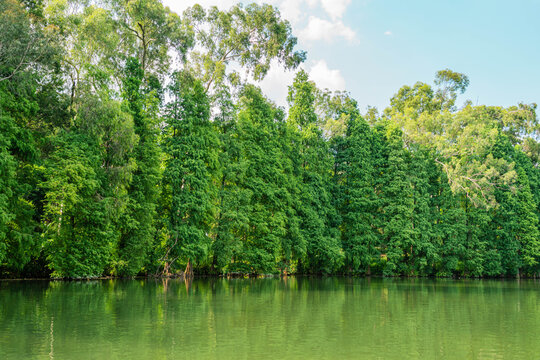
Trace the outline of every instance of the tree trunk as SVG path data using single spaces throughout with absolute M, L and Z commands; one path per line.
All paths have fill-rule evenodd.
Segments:
M 165 262 L 163 274 L 167 277 L 170 276 L 169 269 L 169 263 L 167 262 Z
M 193 272 L 192 265 L 190 259 L 188 259 L 188 260 L 184 274 L 184 277 L 189 278 L 193 278 Z

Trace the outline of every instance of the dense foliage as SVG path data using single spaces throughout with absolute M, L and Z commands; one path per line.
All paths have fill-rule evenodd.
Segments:
M 159 0 L 63 0 L 31 1 L 3 0 L 0 4 L 0 272 L 3 277 L 44 276 L 73 278 L 194 273 L 289 274 L 378 274 L 388 276 L 534 276 L 540 274 L 540 148 L 535 104 L 508 107 L 456 105 L 457 98 L 469 85 L 467 76 L 447 69 L 438 72 L 433 85 L 422 83 L 402 87 L 381 114 L 371 107 L 364 116 L 348 93 L 320 91 L 301 69 L 289 89 L 288 110 L 276 106 L 250 81 L 263 79 L 273 61 L 293 70 L 306 58 L 303 52 L 294 50 L 296 40 L 287 21 L 271 5 L 237 5 L 226 11 L 193 6 L 180 16 L 163 6 Z

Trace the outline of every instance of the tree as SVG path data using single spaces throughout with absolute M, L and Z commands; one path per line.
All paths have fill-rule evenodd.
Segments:
M 143 72 L 147 76 L 151 74 L 160 76 L 166 74 L 170 66 L 170 53 L 183 57 L 193 44 L 192 35 L 185 28 L 180 18 L 176 13 L 172 12 L 158 0 L 109 0 L 115 15 L 119 34 L 124 39 L 130 39 L 124 43 L 128 46 L 125 51 L 126 55 L 137 58 Z
M 9 200 L 13 195 L 13 188 L 15 184 L 15 176 L 16 162 L 12 155 L 8 152 L 11 144 L 11 140 L 7 135 L 11 133 L 12 119 L 2 114 L 0 116 L 0 189 L 0 263 L 2 263 L 6 257 L 6 251 L 7 247 L 6 240 L 7 234 L 9 230 L 8 225 L 13 219 L 13 215 L 9 206 Z
M 212 260 L 211 267 L 213 272 L 218 272 L 226 271 L 235 253 L 241 252 L 242 242 L 238 232 L 246 220 L 244 214 L 241 210 L 246 198 L 246 193 L 239 186 L 245 173 L 246 167 L 244 162 L 240 162 L 241 150 L 241 144 L 238 140 L 237 113 L 237 106 L 234 102 L 230 90 L 225 86 L 221 86 L 215 97 L 215 103 L 218 110 L 214 120 L 219 137 L 220 150 L 218 156 L 220 178 L 218 186 L 218 193 L 217 212 L 213 234 L 214 238 L 211 246 Z
M 388 152 L 388 158 L 383 180 L 382 196 L 383 200 L 382 209 L 384 224 L 382 228 L 382 245 L 385 250 L 386 263 L 384 265 L 383 274 L 389 276 L 402 273 L 411 274 L 411 257 L 415 247 L 412 224 L 414 204 L 413 193 L 409 175 L 410 171 L 408 154 L 403 147 L 401 131 L 390 126 L 387 130 Z
M 522 259 L 523 269 L 526 274 L 533 275 L 538 273 L 540 260 L 540 237 L 538 213 L 537 212 L 538 203 L 535 202 L 531 191 L 530 182 L 525 169 L 527 165 L 528 160 L 523 153 L 518 150 L 517 157 L 518 168 L 517 179 L 517 184 L 518 194 L 517 198 L 518 206 L 516 212 L 518 222 L 516 232 L 516 237 L 521 246 L 520 254 Z
M 128 192 L 129 197 L 126 210 L 121 221 L 122 227 L 122 234 L 119 245 L 119 260 L 117 266 L 118 274 L 133 276 L 140 272 L 144 266 L 149 249 L 156 231 L 154 224 L 156 206 L 158 194 L 158 185 L 161 177 L 160 164 L 160 151 L 158 143 L 158 130 L 157 101 L 155 91 L 145 94 L 142 84 L 144 75 L 141 66 L 136 58 L 130 58 L 127 64 L 123 93 L 126 109 L 133 116 L 134 131 L 139 140 L 133 149 L 133 157 L 136 167 L 133 173 Z
M 412 88 L 405 86 L 391 99 L 391 107 L 385 110 L 385 117 L 397 123 L 403 128 L 406 143 L 418 144 L 432 151 L 435 161 L 439 163 L 446 173 L 452 189 L 457 194 L 464 194 L 476 206 L 493 207 L 497 205 L 493 194 L 495 187 L 510 184 L 516 179 L 511 164 L 501 159 L 495 159 L 490 153 L 491 147 L 495 144 L 499 131 L 499 121 L 492 108 L 484 106 L 474 107 L 467 103 L 460 111 L 455 111 L 454 105 L 457 93 L 465 91 L 469 81 L 465 75 L 446 70 L 437 74 L 436 84 L 443 86 L 435 92 L 428 84 L 418 83 Z
M 343 219 L 342 232 L 342 244 L 345 255 L 345 265 L 349 272 L 362 272 L 369 275 L 371 271 L 371 265 L 376 259 L 378 241 L 377 230 L 374 226 L 375 222 L 375 214 L 377 210 L 377 200 L 375 194 L 373 154 L 372 145 L 373 147 L 372 133 L 367 122 L 356 111 L 351 117 L 347 125 L 347 131 L 342 158 L 343 164 L 341 168 L 344 174 L 343 187 L 344 196 L 341 210 Z
M 5 1 L 0 4 L 0 30 L 3 34 L 0 40 L 0 161 L 0 267 L 12 276 L 19 276 L 30 262 L 40 257 L 42 242 L 38 232 L 42 209 L 41 205 L 43 194 L 39 186 L 43 175 L 41 159 L 43 151 L 47 144 L 47 137 L 55 127 L 67 119 L 64 97 L 60 92 L 61 78 L 57 64 L 59 53 L 53 29 L 46 26 L 42 18 L 38 17 L 38 9 L 30 4 L 25 5 L 17 1 Z
M 421 275 L 432 275 L 436 264 L 440 261 L 440 244 L 437 243 L 437 235 L 435 232 L 435 225 L 437 217 L 437 213 L 432 199 L 436 197 L 440 179 L 440 170 L 436 163 L 429 157 L 429 153 L 423 149 L 417 149 L 411 150 L 410 165 L 410 179 L 412 188 L 413 202 L 413 241 L 414 245 L 411 249 L 410 257 L 412 261 L 411 272 Z
M 494 242 L 492 246 L 500 254 L 501 274 L 517 276 L 522 268 L 529 273 L 534 273 L 535 266 L 538 262 L 538 257 L 540 250 L 538 239 L 538 218 L 536 214 L 536 208 L 530 188 L 527 175 L 522 165 L 527 165 L 518 159 L 525 155 L 514 148 L 511 143 L 509 138 L 503 135 L 499 139 L 493 152 L 495 156 L 504 158 L 508 161 L 514 161 L 517 165 L 517 179 L 515 189 L 507 187 L 497 189 L 496 195 L 499 206 L 492 211 L 490 228 Z
M 434 83 L 440 88 L 436 92 L 435 97 L 440 104 L 440 109 L 454 109 L 455 103 L 458 93 L 463 94 L 466 90 L 469 84 L 469 80 L 467 76 L 463 74 L 455 72 L 449 69 L 437 71 Z
M 285 211 L 288 194 L 287 190 L 284 186 L 286 178 L 283 167 L 283 156 L 278 135 L 278 123 L 283 122 L 283 113 L 266 99 L 258 88 L 248 85 L 241 90 L 238 118 L 238 136 L 241 143 L 241 154 L 240 162 L 245 164 L 245 176 L 240 184 L 242 189 L 246 190 L 249 197 L 247 204 L 247 221 L 242 232 L 243 244 L 243 253 L 235 255 L 235 261 L 241 266 L 236 269 L 256 273 L 268 273 L 275 272 L 282 252 L 281 243 L 286 233 Z
M 45 176 L 45 182 L 41 185 L 46 191 L 45 217 L 44 222 L 45 231 L 48 241 L 47 245 L 49 265 L 53 271 L 52 277 L 72 277 L 76 278 L 101 276 L 108 262 L 112 251 L 107 223 L 103 218 L 105 214 L 102 207 L 102 203 L 97 196 L 99 183 L 95 169 L 99 168 L 99 157 L 95 144 L 92 140 L 83 134 L 64 132 L 55 138 L 56 152 L 50 157 Z
M 0 40 L 0 82 L 9 80 L 18 74 L 28 72 L 34 67 L 39 64 L 47 64 L 56 54 L 57 48 L 51 44 L 55 40 L 53 27 L 45 27 L 38 21 L 32 21 L 31 16 L 26 12 L 22 3 L 16 0 L 4 0 L 0 5 L 0 32 L 3 36 Z
M 272 60 L 276 59 L 287 69 L 295 69 L 305 58 L 305 53 L 301 51 L 294 51 L 297 40 L 292 34 L 290 24 L 285 20 L 280 19 L 279 12 L 273 7 L 267 4 L 261 5 L 252 3 L 245 7 L 241 4 L 235 5 L 228 11 L 220 11 L 217 7 L 213 7 L 207 12 L 200 5 L 195 5 L 184 12 L 183 20 L 190 32 L 194 33 L 195 41 L 195 48 L 188 55 L 189 62 L 185 65 L 196 75 L 201 77 L 207 91 L 227 80 L 234 84 L 238 83 L 239 75 L 236 71 L 228 72 L 227 68 L 232 63 L 236 63 L 251 74 L 255 80 L 261 80 L 268 72 Z
M 299 157 L 298 172 L 301 183 L 300 208 L 296 210 L 301 220 L 302 237 L 307 241 L 307 250 L 306 257 L 300 267 L 301 271 L 317 273 L 329 273 L 336 269 L 340 266 L 343 257 L 338 239 L 335 232 L 329 226 L 329 215 L 333 210 L 328 190 L 331 180 L 332 161 L 327 142 L 323 140 L 322 132 L 318 127 L 318 118 L 315 112 L 315 98 L 317 90 L 313 82 L 309 81 L 307 73 L 302 70 L 296 75 L 293 85 L 289 87 L 288 101 L 290 106 L 288 122 L 292 128 L 298 132 L 295 149 Z
M 43 182 L 40 186 L 45 190 L 44 217 L 43 222 L 44 232 L 48 240 L 47 249 L 49 264 L 55 277 L 96 277 L 102 275 L 115 259 L 115 252 L 120 236 L 118 221 L 123 212 L 125 206 L 132 165 L 129 156 L 135 141 L 132 118 L 122 110 L 119 102 L 88 95 L 81 104 L 76 118 L 72 127 L 62 130 L 50 139 L 55 149 L 46 161 Z
M 458 271 L 466 246 L 467 227 L 465 210 L 462 206 L 462 196 L 455 196 L 450 188 L 445 172 L 438 165 L 436 169 L 432 174 L 433 178 L 432 183 L 434 188 L 432 192 L 433 196 L 431 202 L 432 210 L 434 214 L 433 235 L 432 242 L 436 244 L 439 250 L 440 257 L 435 264 L 435 275 L 446 277 L 455 275 L 459 275 Z
M 178 257 L 187 263 L 185 273 L 188 277 L 193 274 L 192 262 L 197 264 L 208 255 L 211 241 L 209 235 L 216 208 L 216 191 L 218 138 L 214 127 L 210 120 L 210 107 L 208 98 L 200 81 L 195 80 L 188 75 L 178 73 L 175 77 L 175 82 L 169 87 L 173 99 L 167 106 L 168 110 L 166 118 L 169 136 L 165 141 L 167 157 L 164 182 L 170 187 L 171 194 L 170 217 L 170 239 L 167 246 L 165 273 Z
M 64 45 L 64 54 L 63 62 L 65 74 L 69 78 L 72 106 L 76 111 L 78 97 L 84 92 L 108 92 L 112 98 L 121 98 L 126 66 L 130 58 L 137 58 L 143 72 L 143 83 L 150 88 L 150 83 L 162 80 L 171 66 L 171 56 L 177 55 L 183 57 L 193 41 L 192 37 L 186 32 L 178 15 L 172 12 L 158 0 L 85 0 L 84 2 L 72 0 L 50 0 L 45 9 L 46 18 L 59 32 L 59 38 Z

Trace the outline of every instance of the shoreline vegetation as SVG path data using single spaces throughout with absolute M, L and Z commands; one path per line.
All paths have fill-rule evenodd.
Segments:
M 359 275 L 339 273 L 329 274 L 291 274 L 287 275 L 279 274 L 259 274 L 253 273 L 249 274 L 237 273 L 232 273 L 215 275 L 209 274 L 197 274 L 190 277 L 184 275 L 183 273 L 167 275 L 140 275 L 129 277 L 107 276 L 72 278 L 54 278 L 48 277 L 34 278 L 30 277 L 26 278 L 0 278 L 0 283 L 6 281 L 54 281 L 67 282 L 111 280 L 178 280 L 191 282 L 196 280 L 207 279 L 225 279 L 229 280 L 240 279 L 276 279 L 299 278 L 307 279 L 332 278 L 369 279 L 413 279 L 436 280 L 453 280 L 457 281 L 466 280 L 499 280 L 503 281 L 536 280 L 540 281 L 540 276 L 535 275 L 525 276 L 519 276 L 474 277 L 466 276 L 460 277 L 452 276 L 454 277 L 411 275 L 397 275 L 393 276 L 377 275 Z
M 181 14 L 173 13 L 158 0 L 3 0 L 0 4 L 0 254 L 0 278 L 30 278 L 69 279 L 132 278 L 142 275 L 229 276 L 235 274 L 313 275 L 456 278 L 535 278 L 540 275 L 540 139 L 536 104 L 518 104 L 508 107 L 477 105 L 468 100 L 458 103 L 470 83 L 466 75 L 447 69 L 436 72 L 433 84 L 419 82 L 399 88 L 386 109 L 361 109 L 349 93 L 319 89 L 300 66 L 306 59 L 306 53 L 295 48 L 297 41 L 288 22 L 271 5 L 236 5 L 225 11 L 195 5 Z M 256 85 L 276 62 L 297 74 L 288 88 L 287 108 L 275 105 Z

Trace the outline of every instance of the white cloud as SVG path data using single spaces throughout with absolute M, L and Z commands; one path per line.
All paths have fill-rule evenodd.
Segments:
M 327 88 L 330 90 L 345 90 L 345 80 L 341 74 L 340 70 L 336 69 L 329 69 L 327 64 L 325 60 L 319 60 L 312 66 L 309 72 L 310 79 L 316 83 L 318 87 L 323 89 Z
M 336 20 L 342 18 L 342 17 L 351 1 L 352 0 L 321 0 L 322 7 L 332 20 Z
M 288 20 L 292 23 L 296 23 L 301 19 L 303 14 L 302 7 L 303 0 L 288 0 L 290 1 L 285 1 L 277 3 L 273 3 L 279 8 L 282 17 Z
M 260 4 L 267 3 L 277 7 L 281 14 L 282 18 L 286 19 L 293 25 L 299 22 L 303 19 L 305 19 L 307 15 L 311 10 L 317 6 L 319 0 L 256 0 L 256 2 Z
M 292 84 L 298 70 L 294 71 L 286 71 L 277 61 L 273 61 L 270 69 L 267 75 L 262 81 L 258 82 L 258 86 L 262 89 L 263 93 L 275 102 L 278 106 L 288 107 L 287 101 L 288 87 Z M 304 64 L 300 66 L 309 73 L 309 79 L 316 83 L 317 87 L 321 89 L 338 90 L 346 90 L 346 82 L 339 69 L 330 69 L 325 60 L 320 60 L 313 63 L 308 72 Z
M 304 29 L 300 31 L 298 36 L 301 40 L 308 41 L 318 41 L 322 40 L 330 42 L 336 37 L 342 37 L 351 42 L 356 39 L 356 33 L 351 28 L 344 25 L 342 21 L 331 22 L 314 16 L 310 16 L 308 24 Z
M 384 35 L 389 36 L 393 35 L 393 34 L 390 30 L 386 30 L 388 31 L 384 32 Z
M 292 83 L 295 77 L 296 71 L 286 71 L 276 60 L 272 61 L 270 69 L 265 78 L 257 84 L 266 96 L 275 101 L 277 105 L 287 108 L 287 102 L 288 88 Z

